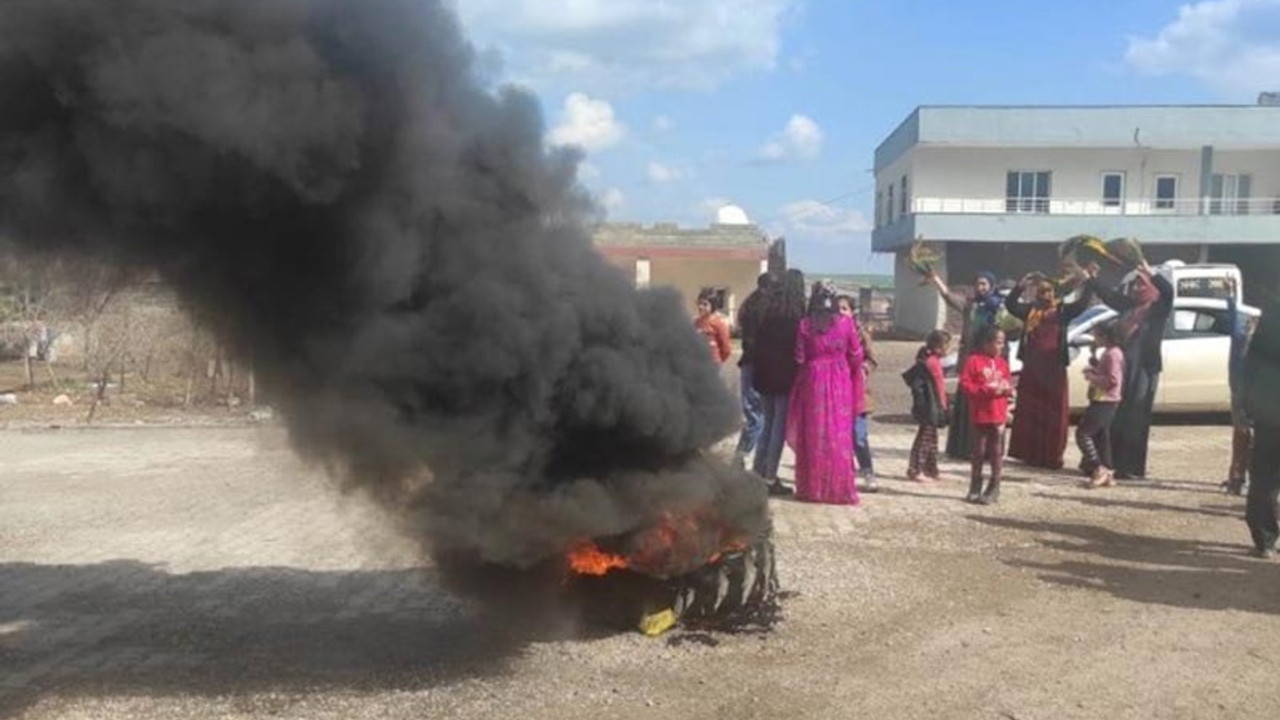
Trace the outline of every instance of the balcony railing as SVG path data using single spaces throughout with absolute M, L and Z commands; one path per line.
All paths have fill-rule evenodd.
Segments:
M 1215 198 L 1167 199 L 1145 198 L 1107 202 L 1097 198 L 1082 199 L 1074 198 L 944 198 L 918 197 L 911 201 L 911 211 L 918 214 L 1039 214 L 1096 216 L 1101 215 L 1159 215 L 1182 216 L 1217 215 L 1280 215 L 1280 198 L 1219 199 Z

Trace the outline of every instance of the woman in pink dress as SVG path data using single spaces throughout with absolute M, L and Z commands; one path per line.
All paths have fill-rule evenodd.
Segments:
M 796 353 L 798 372 L 791 392 L 787 423 L 787 442 L 795 453 L 796 498 L 804 501 L 848 505 L 857 505 L 856 470 L 850 439 L 855 419 L 862 411 L 862 374 L 863 350 L 852 318 L 841 316 L 837 310 L 837 295 L 832 288 L 818 283 L 814 288 L 807 317 L 801 321 L 797 334 Z

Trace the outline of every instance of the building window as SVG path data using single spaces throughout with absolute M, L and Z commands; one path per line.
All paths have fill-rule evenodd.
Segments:
M 1102 174 L 1102 195 L 1104 208 L 1121 208 L 1123 202 L 1125 186 L 1125 174 L 1121 172 L 1107 172 Z
M 1006 211 L 1013 213 L 1049 213 L 1051 173 L 1043 171 L 1009 171 L 1007 175 L 1006 190 Z
M 886 216 L 886 223 L 891 225 L 894 221 L 894 185 L 890 184 L 887 189 Z
M 1252 176 L 1247 174 L 1213 174 L 1211 180 L 1209 212 L 1213 214 L 1248 214 Z
M 1176 205 L 1178 186 L 1178 176 L 1165 175 L 1156 177 L 1155 186 L 1155 208 L 1158 210 L 1174 210 Z
M 904 215 L 908 213 L 909 203 L 909 193 L 908 178 L 905 174 L 901 179 L 900 198 L 900 215 Z
M 878 190 L 876 194 L 875 205 L 875 211 L 874 215 L 875 219 L 875 227 L 878 228 L 883 225 L 883 190 Z

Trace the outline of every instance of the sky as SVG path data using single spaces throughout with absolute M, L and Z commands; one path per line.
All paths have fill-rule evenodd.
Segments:
M 739 204 L 770 236 L 786 236 L 790 263 L 811 272 L 888 272 L 892 259 L 870 252 L 874 149 L 916 106 L 934 104 L 1160 104 L 1253 103 L 1261 90 L 1280 90 L 1280 0 L 1204 0 L 1188 3 L 1159 0 L 1075 0 L 1055 3 L 972 0 L 453 0 L 493 84 L 525 87 L 539 98 L 545 114 L 547 146 L 572 145 L 584 153 L 578 176 L 611 220 L 706 227 L 721 204 Z

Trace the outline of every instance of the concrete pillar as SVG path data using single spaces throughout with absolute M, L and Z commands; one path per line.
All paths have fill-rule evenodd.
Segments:
M 922 279 L 909 265 L 907 261 L 908 250 L 903 249 L 896 252 L 895 267 L 894 300 L 894 314 L 895 330 L 921 335 L 943 327 L 946 321 L 946 307 L 931 284 L 922 284 Z M 936 268 L 945 280 L 946 276 L 945 266 Z M 934 249 L 942 248 L 935 245 Z
M 1208 214 L 1210 194 L 1212 185 L 1214 147 L 1210 146 L 1202 146 L 1201 152 L 1199 191 L 1200 203 L 1199 214 L 1203 215 Z
M 650 260 L 646 258 L 640 258 L 635 261 L 635 287 L 638 289 L 649 289 L 651 281 L 651 271 Z

